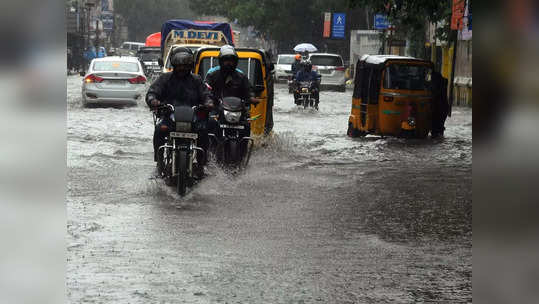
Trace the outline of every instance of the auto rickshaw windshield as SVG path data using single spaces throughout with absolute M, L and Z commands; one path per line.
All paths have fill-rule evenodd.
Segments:
M 429 90 L 431 85 L 431 80 L 432 70 L 429 66 L 420 65 L 396 64 L 388 65 L 385 70 L 383 83 L 384 85 L 384 89 L 409 90 Z

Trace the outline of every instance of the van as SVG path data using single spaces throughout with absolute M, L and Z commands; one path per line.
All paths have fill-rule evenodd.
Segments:
M 309 58 L 313 66 L 313 70 L 317 70 L 320 75 L 322 76 L 321 81 L 321 88 L 333 88 L 345 93 L 346 89 L 345 68 L 343 60 L 341 56 L 337 54 L 321 53 L 311 53 Z
M 118 50 L 118 54 L 122 56 L 136 56 L 136 55 L 140 48 L 144 47 L 145 45 L 144 43 L 134 42 L 124 42 Z

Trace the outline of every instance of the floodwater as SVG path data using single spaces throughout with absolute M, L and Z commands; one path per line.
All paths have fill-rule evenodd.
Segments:
M 446 135 L 444 140 L 409 140 L 373 137 L 351 139 L 346 136 L 347 121 L 350 110 L 351 92 L 321 92 L 320 112 L 296 108 L 284 85 L 277 85 L 274 114 L 275 124 L 274 133 L 265 146 L 255 149 L 248 171 L 233 178 L 213 167 L 208 168 L 209 176 L 193 188 L 186 197 L 181 198 L 161 181 L 151 178 L 155 168 L 152 149 L 153 119 L 145 104 L 123 109 L 82 107 L 80 93 L 81 77 L 73 76 L 67 79 L 68 97 L 68 177 L 67 210 L 68 214 L 67 285 L 68 300 L 72 303 L 466 303 L 472 303 L 472 111 L 466 108 L 455 108 L 446 125 Z

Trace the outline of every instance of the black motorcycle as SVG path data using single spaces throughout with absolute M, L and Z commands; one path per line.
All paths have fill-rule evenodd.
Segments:
M 308 81 L 297 82 L 296 95 L 296 99 L 295 101 L 296 105 L 302 106 L 305 108 L 310 107 L 314 107 L 318 111 L 318 102 L 315 97 L 314 92 L 316 89 L 314 86 L 314 82 Z
M 173 121 L 173 128 L 166 138 L 166 144 L 160 147 L 158 153 L 158 159 L 159 177 L 163 178 L 168 186 L 176 186 L 177 192 L 181 196 L 185 195 L 187 187 L 191 187 L 194 183 L 193 170 L 193 166 L 196 160 L 197 153 L 206 153 L 203 149 L 197 146 L 198 134 L 198 123 L 207 113 L 206 109 L 200 106 L 191 107 L 189 106 L 174 106 L 170 104 L 165 104 L 154 109 L 154 123 L 157 125 L 163 118 L 168 117 Z
M 254 142 L 250 135 L 250 121 L 252 120 L 249 116 L 249 108 L 251 103 L 236 97 L 226 97 L 221 100 L 217 115 L 211 116 L 218 121 L 218 127 L 215 134 L 210 134 L 210 138 L 213 138 L 212 143 L 212 150 L 215 154 L 217 163 L 229 168 L 235 168 L 240 169 L 244 168 L 248 165 Z

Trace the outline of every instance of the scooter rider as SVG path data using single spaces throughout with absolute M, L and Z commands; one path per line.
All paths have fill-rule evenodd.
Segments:
M 174 50 L 171 56 L 171 65 L 174 67 L 172 72 L 162 74 L 150 87 L 146 96 L 146 102 L 150 108 L 155 108 L 167 103 L 175 102 L 174 106 L 183 105 L 194 106 L 203 105 L 210 109 L 214 108 L 214 104 L 209 91 L 199 76 L 191 73 L 194 66 L 194 59 L 193 52 L 187 48 L 181 47 Z M 174 125 L 170 117 L 161 117 L 155 128 L 153 141 L 154 149 L 154 161 L 158 160 L 159 147 L 165 144 L 165 138 L 172 129 Z M 199 140 L 198 145 L 206 151 L 208 151 L 209 141 L 207 127 L 202 123 L 198 131 L 199 135 Z M 198 167 L 194 168 L 194 175 L 203 176 L 203 167 L 206 163 L 206 159 L 202 153 L 198 153 L 197 156 Z M 162 169 L 158 163 L 158 173 L 160 174 Z
M 318 109 L 319 97 L 319 93 L 320 89 L 319 86 L 321 78 L 321 75 L 316 72 L 312 70 L 312 65 L 311 61 L 307 59 L 301 61 L 301 67 L 297 73 L 295 77 L 295 83 L 297 88 L 300 82 L 311 81 L 312 83 L 311 89 L 313 95 L 315 99 L 315 108 Z M 294 94 L 294 99 L 296 104 L 298 104 L 299 95 L 296 90 Z

